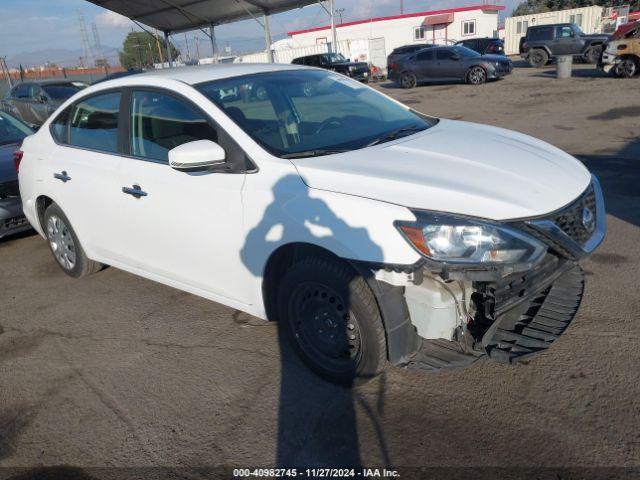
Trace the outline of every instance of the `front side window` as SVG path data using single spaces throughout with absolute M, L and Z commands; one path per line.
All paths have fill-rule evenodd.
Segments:
M 462 35 L 474 35 L 475 33 L 475 20 L 470 20 L 468 21 L 464 21 L 462 24 Z
M 47 85 L 43 85 L 42 88 L 47 95 L 52 99 L 56 101 L 60 101 L 68 99 L 84 87 L 72 84 L 49 84 Z
M 258 143 L 274 155 L 285 158 L 313 156 L 359 149 L 387 138 L 394 139 L 426 129 L 435 122 L 416 114 L 372 89 L 337 73 L 322 71 L 290 70 L 249 75 L 215 81 L 198 85 L 197 89 L 206 96 Z
M 464 58 L 474 58 L 479 57 L 482 55 L 476 51 L 466 47 L 462 46 L 453 46 L 446 50 L 450 51 L 454 54 Z
M 205 139 L 218 142 L 217 133 L 209 124 L 203 114 L 184 101 L 168 94 L 150 91 L 134 91 L 132 95 L 131 118 L 131 154 L 134 156 L 168 163 L 168 151 L 187 142 Z
M 449 60 L 453 58 L 455 54 L 454 52 L 448 49 L 437 49 L 436 52 L 436 59 L 439 60 Z
M 556 38 L 570 38 L 574 36 L 574 32 L 572 28 L 569 26 L 558 26 L 560 27 L 556 27 Z
M 30 84 L 22 84 L 15 87 L 13 95 L 13 98 L 23 100 L 28 99 L 30 90 Z
M 90 97 L 77 103 L 72 110 L 69 127 L 69 145 L 77 147 L 112 153 L 118 153 L 118 121 L 121 93 L 113 92 Z

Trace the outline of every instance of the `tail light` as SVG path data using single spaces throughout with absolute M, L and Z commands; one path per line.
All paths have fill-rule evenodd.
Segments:
M 392 63 L 391 65 L 391 69 L 394 71 L 398 70 L 397 69 L 397 65 L 396 63 Z
M 529 47 L 527 42 L 524 42 L 522 45 L 523 49 L 528 49 Z
M 13 153 L 13 159 L 16 172 L 19 173 L 20 164 L 22 160 L 24 153 L 24 152 L 19 150 Z

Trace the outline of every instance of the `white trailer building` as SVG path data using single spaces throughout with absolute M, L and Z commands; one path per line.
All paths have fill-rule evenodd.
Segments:
M 520 38 L 525 35 L 528 27 L 539 25 L 545 25 L 559 23 L 575 23 L 586 33 L 600 33 L 602 28 L 603 20 L 603 7 L 599 6 L 586 7 L 566 10 L 546 12 L 528 15 L 506 18 L 505 23 L 505 53 L 509 55 L 514 55 L 519 53 L 519 48 Z
M 415 43 L 427 43 L 444 44 L 469 38 L 488 37 L 498 37 L 498 13 L 506 7 L 486 0 L 484 4 L 473 6 L 415 13 L 386 17 L 373 18 L 339 24 L 336 28 L 338 42 L 375 41 L 383 51 L 377 54 L 384 57 L 397 47 Z M 308 47 L 331 42 L 331 26 L 327 26 L 288 32 L 296 47 Z M 363 54 L 354 56 L 353 60 L 372 61 Z

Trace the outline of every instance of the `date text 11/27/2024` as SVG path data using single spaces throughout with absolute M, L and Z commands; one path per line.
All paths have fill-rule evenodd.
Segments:
M 315 468 L 299 469 L 293 468 L 289 469 L 285 468 L 280 468 L 262 469 L 259 468 L 255 469 L 234 469 L 233 474 L 234 478 L 336 478 L 340 479 L 345 478 L 401 478 L 397 470 L 372 468 L 352 469 L 330 468 Z

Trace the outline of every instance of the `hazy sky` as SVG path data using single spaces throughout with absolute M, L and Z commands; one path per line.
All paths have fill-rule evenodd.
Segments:
M 125 35 L 133 27 L 137 29 L 131 21 L 83 0 L 1 0 L 0 8 L 0 56 L 15 57 L 22 53 L 55 49 L 76 50 L 80 49 L 80 29 L 78 19 L 79 12 L 84 15 L 89 35 L 92 39 L 92 23 L 97 25 L 102 45 L 120 48 Z M 274 36 L 281 36 L 291 30 L 327 24 L 328 16 L 319 6 L 315 5 L 310 7 L 272 16 L 271 27 Z M 336 9 L 344 9 L 343 17 L 345 21 L 367 18 L 371 16 L 390 15 L 399 13 L 401 0 L 336 0 Z M 480 4 L 483 0 L 404 0 L 405 12 L 413 12 Z M 240 37 L 259 37 L 264 35 L 254 20 L 217 27 L 216 31 L 221 44 L 228 39 Z M 520 0 L 501 0 L 509 12 Z M 176 38 L 179 47 L 185 36 Z

